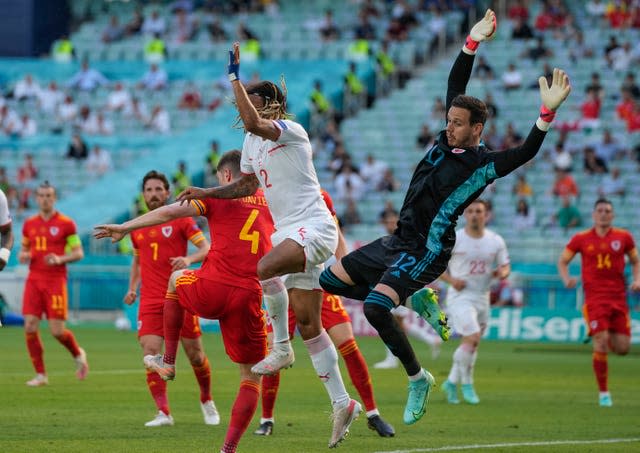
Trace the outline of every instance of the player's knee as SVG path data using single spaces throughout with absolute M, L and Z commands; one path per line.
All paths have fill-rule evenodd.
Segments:
M 179 277 L 183 275 L 184 270 L 175 270 L 171 275 L 168 284 L 168 291 L 173 292 L 177 291 L 176 290 L 176 282 Z
M 326 291 L 332 294 L 340 295 L 344 295 L 344 290 L 350 286 L 340 279 L 332 272 L 331 268 L 327 268 L 320 274 L 319 280 L 321 287 Z
M 388 308 L 374 303 L 368 303 L 365 301 L 363 309 L 365 316 L 371 325 L 377 329 L 379 326 L 383 326 L 385 323 L 393 321 L 393 316 Z

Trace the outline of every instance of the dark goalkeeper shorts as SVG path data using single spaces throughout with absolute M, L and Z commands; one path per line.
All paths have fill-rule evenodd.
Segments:
M 344 268 L 354 282 L 358 285 L 366 285 L 372 289 L 378 283 L 384 284 L 394 289 L 400 297 L 401 303 L 412 294 L 438 278 L 446 270 L 450 255 L 450 250 L 446 250 L 437 255 L 424 248 L 417 250 L 411 245 L 405 244 L 394 235 L 385 236 L 354 251 L 342 258 L 341 262 Z

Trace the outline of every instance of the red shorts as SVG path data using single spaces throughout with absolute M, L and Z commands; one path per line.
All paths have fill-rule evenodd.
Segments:
M 629 309 L 626 300 L 626 295 L 622 295 L 618 297 L 609 295 L 590 295 L 585 298 L 585 303 L 583 308 L 583 312 L 590 336 L 603 331 L 608 331 L 629 336 L 631 335 L 631 319 L 629 313 Z
M 226 352 L 233 362 L 238 363 L 253 364 L 259 362 L 266 356 L 267 348 L 265 323 L 262 308 L 262 295 L 261 290 L 234 286 L 199 278 L 195 271 L 186 271 L 176 281 L 176 289 L 180 304 L 188 311 L 203 318 L 219 320 L 221 331 Z
M 141 299 L 138 314 L 138 337 L 146 335 L 156 335 L 164 338 L 164 330 L 163 311 L 164 299 Z M 180 334 L 181 338 L 196 339 L 201 336 L 201 331 L 198 317 L 186 312 L 184 318 L 183 325 Z
M 341 303 L 341 297 L 324 292 L 321 311 L 321 323 L 325 330 L 329 330 L 336 325 L 344 323 L 351 323 L 351 319 Z M 289 321 L 289 328 L 290 338 L 293 338 L 296 327 L 296 317 L 290 306 L 289 309 L 288 315 Z M 272 332 L 272 328 L 270 322 L 268 324 L 268 332 Z
M 55 319 L 66 320 L 68 312 L 68 304 L 67 281 L 65 276 L 44 279 L 33 279 L 27 278 L 24 290 L 22 315 L 31 315 L 42 318 L 45 313 L 47 319 Z

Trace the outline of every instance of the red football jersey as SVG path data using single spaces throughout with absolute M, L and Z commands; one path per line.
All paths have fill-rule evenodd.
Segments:
M 248 281 L 252 282 L 255 289 L 261 289 L 257 275 L 257 264 L 260 258 L 271 250 L 271 242 L 270 238 L 274 231 L 273 221 L 263 192 L 260 188 L 254 195 L 238 199 L 218 199 L 192 200 L 191 204 L 208 220 L 211 238 L 211 248 L 201 268 L 197 273 L 198 277 L 234 286 L 249 288 Z
M 582 280 L 585 292 L 598 293 L 608 293 L 623 294 L 627 291 L 624 277 L 625 255 L 635 248 L 634 240 L 631 234 L 624 229 L 612 228 L 602 237 L 597 234 L 594 228 L 575 234 L 567 245 L 568 249 L 581 254 L 582 271 Z
M 326 190 L 322 189 L 321 188 L 321 192 L 324 200 L 332 216 L 336 217 L 336 214 L 333 202 L 330 196 Z
M 192 218 L 179 218 L 163 224 L 134 230 L 130 233 L 135 254 L 139 257 L 141 283 L 140 298 L 164 299 L 167 289 L 168 281 L 172 272 L 172 266 L 169 258 L 186 256 L 189 239 L 196 245 L 204 239 L 204 235 Z
M 45 279 L 55 276 L 67 276 L 66 264 L 51 266 L 45 263 L 44 257 L 50 254 L 64 255 L 67 243 L 69 237 L 77 234 L 77 229 L 74 221 L 59 212 L 55 212 L 52 217 L 48 220 L 43 219 L 39 214 L 34 215 L 26 220 L 22 229 L 22 246 L 30 251 L 29 278 Z

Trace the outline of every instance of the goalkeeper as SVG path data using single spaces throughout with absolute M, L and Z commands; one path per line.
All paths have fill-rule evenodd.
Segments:
M 540 148 L 556 111 L 567 97 L 571 89 L 567 75 L 561 69 L 555 69 L 550 87 L 544 77 L 539 78 L 541 101 L 540 113 L 523 145 L 500 152 L 491 152 L 480 142 L 487 115 L 487 108 L 481 100 L 464 94 L 479 43 L 491 37 L 496 31 L 495 13 L 488 9 L 485 15 L 472 29 L 450 72 L 446 100 L 446 128 L 438 134 L 434 145 L 429 148 L 415 170 L 402 207 L 397 228 L 393 234 L 381 238 L 347 255 L 322 273 L 320 279 L 321 286 L 330 293 L 364 301 L 364 313 L 383 341 L 403 365 L 409 379 L 409 393 L 403 419 L 406 424 L 413 424 L 425 414 L 429 394 L 435 383 L 433 376 L 421 366 L 403 330 L 394 320 L 391 310 L 401 304 L 411 308 L 432 325 L 445 341 L 449 336 L 449 327 L 433 291 L 425 286 L 445 271 L 455 242 L 455 231 L 458 215 L 493 181 L 508 174 L 534 157 Z

